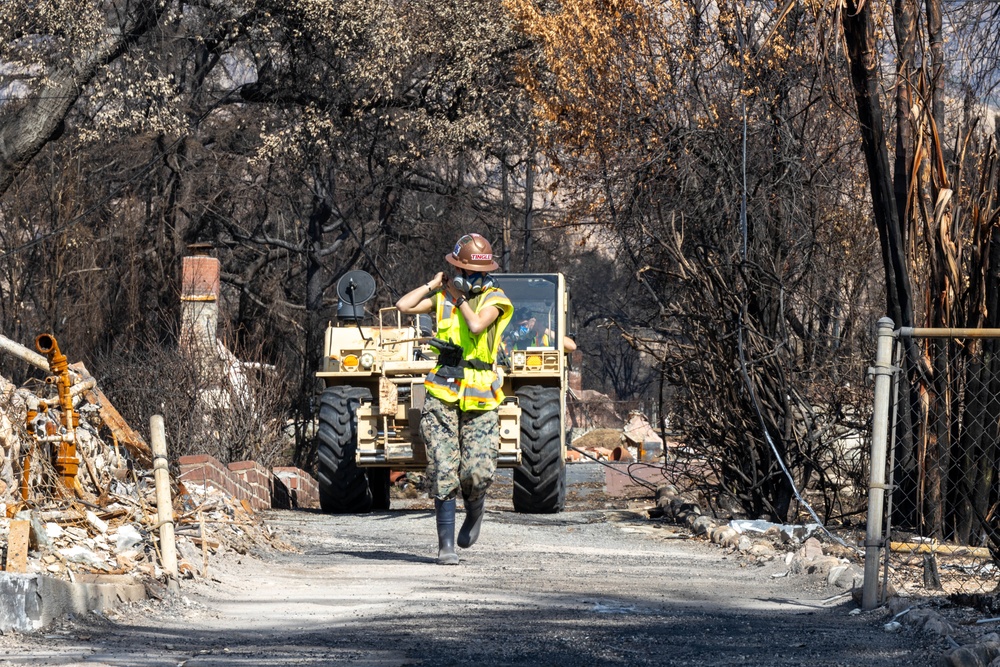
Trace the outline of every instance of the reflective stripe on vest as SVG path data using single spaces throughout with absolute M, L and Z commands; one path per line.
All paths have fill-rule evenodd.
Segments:
M 436 373 L 438 366 L 425 378 L 425 386 L 428 393 L 446 403 L 459 403 L 460 410 L 495 410 L 505 398 L 502 388 L 502 382 L 494 368 L 495 359 L 504 330 L 512 319 L 514 307 L 500 288 L 490 288 L 469 302 L 477 314 L 483 308 L 489 306 L 497 307 L 500 313 L 496 321 L 484 332 L 475 336 L 469 331 L 466 321 L 442 292 L 435 296 L 438 328 L 435 337 L 461 346 L 464 360 L 479 360 L 491 366 L 488 370 L 479 370 L 469 367 L 463 368 L 463 379 L 457 379 L 440 377 Z

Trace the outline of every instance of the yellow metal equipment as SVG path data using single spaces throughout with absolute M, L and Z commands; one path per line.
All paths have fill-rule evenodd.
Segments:
M 418 428 L 424 401 L 424 377 L 436 365 L 436 355 L 429 343 L 436 329 L 429 316 L 422 315 L 405 322 L 396 308 L 379 309 L 376 324 L 361 324 L 366 315 L 361 305 L 375 294 L 374 280 L 366 273 L 352 270 L 338 284 L 341 320 L 326 329 L 322 367 L 318 375 L 325 385 L 318 408 L 318 472 L 321 506 L 326 512 L 358 512 L 389 508 L 389 471 L 394 470 L 424 470 L 428 459 Z M 515 317 L 529 313 L 541 331 L 549 332 L 543 339 L 503 340 L 498 367 L 508 399 L 499 407 L 500 439 L 497 454 L 498 467 L 514 468 L 514 509 L 524 512 L 560 512 L 565 502 L 566 421 L 565 414 L 567 363 L 563 335 L 567 330 L 568 292 L 562 274 L 495 274 L 494 279 L 515 305 Z
M 60 427 L 50 428 L 43 434 L 35 433 L 35 438 L 40 442 L 49 442 L 57 444 L 55 467 L 60 480 L 66 489 L 77 492 L 79 487 L 76 477 L 79 466 L 79 461 L 76 451 L 76 429 L 79 425 L 79 416 L 73 406 L 71 391 L 72 382 L 68 367 L 68 360 L 61 352 L 53 335 L 43 332 L 35 340 L 37 350 L 46 356 L 53 376 L 48 380 L 56 385 L 58 392 L 58 403 L 60 410 Z M 40 406 L 44 410 L 47 404 Z

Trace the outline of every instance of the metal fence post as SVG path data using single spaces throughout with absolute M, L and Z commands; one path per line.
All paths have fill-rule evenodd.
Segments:
M 894 338 L 894 322 L 889 318 L 881 318 L 878 323 L 878 335 L 876 361 L 875 366 L 869 370 L 875 377 L 867 520 L 865 548 L 865 560 L 862 599 L 862 609 L 867 611 L 877 607 L 880 550 L 883 546 L 883 537 L 881 533 L 886 487 L 885 482 L 888 427 L 889 423 L 891 382 L 894 371 L 892 360 Z

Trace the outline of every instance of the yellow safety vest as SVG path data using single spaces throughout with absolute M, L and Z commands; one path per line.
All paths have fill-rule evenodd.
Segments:
M 483 308 L 489 306 L 497 307 L 500 313 L 496 321 L 485 331 L 477 335 L 471 333 L 465 320 L 444 293 L 435 295 L 437 322 L 437 338 L 462 347 L 462 360 L 477 360 L 489 365 L 490 369 L 463 368 L 462 378 L 450 378 L 438 374 L 441 365 L 435 367 L 424 380 L 427 393 L 446 403 L 457 403 L 460 410 L 495 410 L 505 398 L 502 388 L 502 382 L 495 368 L 495 362 L 503 332 L 513 317 L 513 305 L 500 288 L 489 288 L 469 302 L 477 314 Z

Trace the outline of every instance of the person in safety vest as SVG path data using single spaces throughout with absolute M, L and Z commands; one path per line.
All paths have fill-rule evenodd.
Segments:
M 461 489 L 466 515 L 458 537 L 458 547 L 469 548 L 477 541 L 481 526 L 487 489 L 493 481 L 499 444 L 499 422 L 497 409 L 504 398 L 501 379 L 496 370 L 496 360 L 503 333 L 513 316 L 513 306 L 503 291 L 494 284 L 489 272 L 497 269 L 490 243 L 479 234 L 465 234 L 444 259 L 453 266 L 453 278 L 440 271 L 432 279 L 401 297 L 395 305 L 404 314 L 436 313 L 438 329 L 432 344 L 439 352 L 437 364 L 425 379 L 426 396 L 419 429 L 428 453 L 428 474 L 435 503 L 440 564 L 458 564 L 459 558 L 455 550 L 455 523 L 456 497 Z

